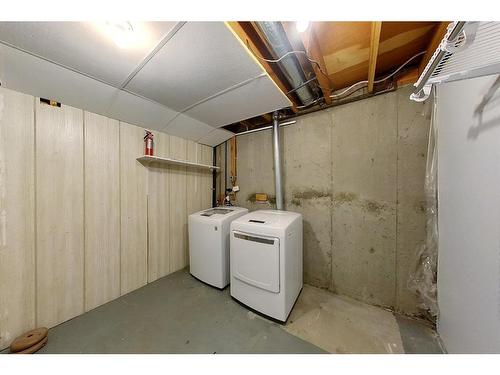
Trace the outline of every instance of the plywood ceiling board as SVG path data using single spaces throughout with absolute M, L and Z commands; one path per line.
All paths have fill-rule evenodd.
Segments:
M 121 85 L 135 68 L 175 26 L 177 22 L 130 22 L 133 31 L 126 34 L 124 43 L 128 43 L 125 48 L 120 47 L 111 36 L 122 33 L 117 28 L 128 26 L 123 22 L 116 24 L 105 22 L 0 22 L 0 40 L 49 60 L 86 74 L 117 86 Z
M 269 112 L 291 106 L 289 101 L 286 97 L 267 76 L 263 76 L 244 85 L 200 104 L 187 111 L 186 115 L 202 121 L 211 126 L 218 127 L 223 126 Z
M 188 22 L 174 35 L 138 73 L 129 83 L 126 88 L 131 91 L 154 100 L 171 108 L 180 111 L 214 94 L 262 73 L 262 69 L 244 49 L 226 25 L 221 22 Z
M 341 71 L 349 67 L 368 60 L 370 41 L 371 22 L 319 22 L 315 24 L 315 30 L 321 50 L 324 55 L 324 59 L 327 70 L 331 74 Z
M 436 23 L 434 22 L 384 22 L 381 29 L 379 55 L 377 62 L 377 77 L 396 69 L 417 53 L 425 51 L 434 32 Z M 411 61 L 409 65 L 417 65 L 421 58 L 420 56 Z
M 364 62 L 353 66 L 341 72 L 329 76 L 331 80 L 333 86 L 335 90 L 341 89 L 351 85 L 357 82 L 367 80 L 368 62 Z
M 343 88 L 366 78 L 368 67 L 368 60 L 370 48 L 370 22 L 315 22 L 314 27 L 330 79 L 335 89 Z M 376 73 L 377 78 L 397 68 L 409 58 L 425 48 L 435 26 L 435 22 L 383 22 L 381 31 Z M 414 63 L 419 63 L 417 58 Z

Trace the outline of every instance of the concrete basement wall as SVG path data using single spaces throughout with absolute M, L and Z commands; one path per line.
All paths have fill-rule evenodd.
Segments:
M 416 298 L 407 290 L 407 278 L 414 261 L 415 248 L 425 239 L 424 194 L 424 183 L 427 142 L 430 120 L 430 102 L 416 103 L 409 100 L 411 86 L 394 92 L 299 117 L 296 124 L 281 129 L 281 135 L 286 209 L 302 213 L 304 220 L 304 279 L 306 283 L 373 304 L 388 307 L 407 314 L 419 314 Z M 251 210 L 275 207 L 272 203 L 255 203 L 254 194 L 262 192 L 274 197 L 274 184 L 271 129 L 238 137 L 238 204 Z

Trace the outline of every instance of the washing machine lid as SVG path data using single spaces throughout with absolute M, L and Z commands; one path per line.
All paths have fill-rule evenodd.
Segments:
M 201 216 L 209 217 L 213 215 L 225 215 L 233 212 L 233 210 L 224 208 L 213 208 L 205 211 L 201 212 Z
M 198 216 L 209 217 L 215 218 L 213 217 L 224 218 L 234 215 L 240 215 L 244 213 L 248 212 L 248 209 L 242 207 L 230 206 L 223 206 L 221 207 L 216 207 L 208 209 L 196 213 L 194 214 Z

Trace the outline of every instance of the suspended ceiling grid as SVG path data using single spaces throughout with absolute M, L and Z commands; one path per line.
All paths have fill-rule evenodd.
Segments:
M 106 27 L 96 23 L 86 22 L 0 22 L 0 78 L 2 86 L 33 95 L 52 99 L 110 117 L 214 146 L 232 137 L 233 133 L 219 127 L 291 105 L 289 100 L 223 22 L 135 22 L 131 24 L 137 39 L 132 47 L 120 48 L 104 31 Z

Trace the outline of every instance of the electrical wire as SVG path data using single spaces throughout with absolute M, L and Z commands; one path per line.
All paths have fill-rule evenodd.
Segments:
M 300 106 L 296 106 L 297 109 L 301 109 L 309 107 L 312 105 L 324 100 L 324 97 L 320 96 L 318 91 L 314 92 L 316 93 L 316 99 L 310 102 Z
M 426 53 L 426 51 L 423 51 L 416 54 L 409 59 L 400 66 L 393 72 L 385 77 L 374 81 L 374 85 L 380 83 L 394 76 L 410 62 L 414 59 L 421 55 Z M 340 94 L 329 95 L 333 99 L 337 99 L 344 96 L 344 94 L 348 92 L 355 87 L 361 85 L 360 87 L 346 95 L 347 96 L 351 95 L 355 92 L 364 87 L 369 83 L 366 79 L 365 81 L 361 81 L 354 84 L 344 90 Z M 318 102 L 324 98 L 319 98 L 305 105 L 301 106 L 297 106 L 298 109 L 302 109 L 310 106 Z M 311 79 L 303 84 L 304 85 L 315 79 Z M 319 84 L 316 85 L 322 88 Z M 302 85 L 297 88 L 298 90 Z
M 247 39 L 247 45 L 248 49 L 252 52 L 254 56 L 263 61 L 265 61 L 269 63 L 278 63 L 283 59 L 288 56 L 292 54 L 300 54 L 304 55 L 307 59 L 307 60 L 316 65 L 318 69 L 325 77 L 329 78 L 329 77 L 323 70 L 319 62 L 311 58 L 306 51 L 298 50 L 293 50 L 286 53 L 280 57 L 276 59 L 267 59 L 263 57 L 260 56 L 253 51 Z
M 296 106 L 297 109 L 301 109 L 309 107 L 312 105 L 317 103 L 325 99 L 322 97 L 320 98 L 319 98 L 311 102 L 310 102 L 307 104 L 300 106 Z
M 319 62 L 311 58 L 306 51 L 294 50 L 288 52 L 276 59 L 267 59 L 256 54 L 252 49 L 247 39 L 247 48 L 259 59 L 271 63 L 278 63 L 286 57 L 292 54 L 303 54 L 310 62 L 315 64 L 320 72 L 329 79 L 329 77 L 323 70 Z M 363 81 L 360 81 L 350 86 L 338 94 L 331 94 L 329 98 L 338 99 L 342 97 L 347 93 L 350 93 L 347 96 L 351 95 L 368 84 L 368 79 Z M 410 58 L 396 69 L 395 71 L 383 78 L 374 81 L 374 85 L 380 83 L 394 76 L 410 62 L 416 58 L 426 53 L 428 51 L 421 51 Z M 319 79 L 315 77 L 304 82 L 286 93 L 289 94 L 312 82 Z M 320 101 L 323 98 L 319 98 L 309 103 L 295 108 L 299 109 L 308 107 Z M 314 83 L 320 88 L 327 91 L 332 91 L 332 89 L 321 86 L 318 82 Z M 361 86 L 351 92 L 350 91 L 357 86 Z
M 304 82 L 298 86 L 292 89 L 286 93 L 287 95 L 294 92 L 310 83 L 318 79 L 316 78 L 318 77 L 314 77 Z
M 362 88 L 368 84 L 368 80 L 364 80 L 356 83 L 350 86 L 338 94 L 334 94 L 330 95 L 330 98 L 335 99 L 337 99 L 344 96 L 344 94 L 348 92 L 355 87 L 361 85 L 360 87 L 355 90 L 354 90 L 347 95 L 348 96 Z M 410 62 L 417 57 L 422 55 L 426 53 L 428 51 L 423 51 L 418 53 L 413 56 L 400 66 L 392 73 L 382 79 L 374 80 L 374 84 L 377 84 L 382 82 L 392 77 L 396 74 Z

